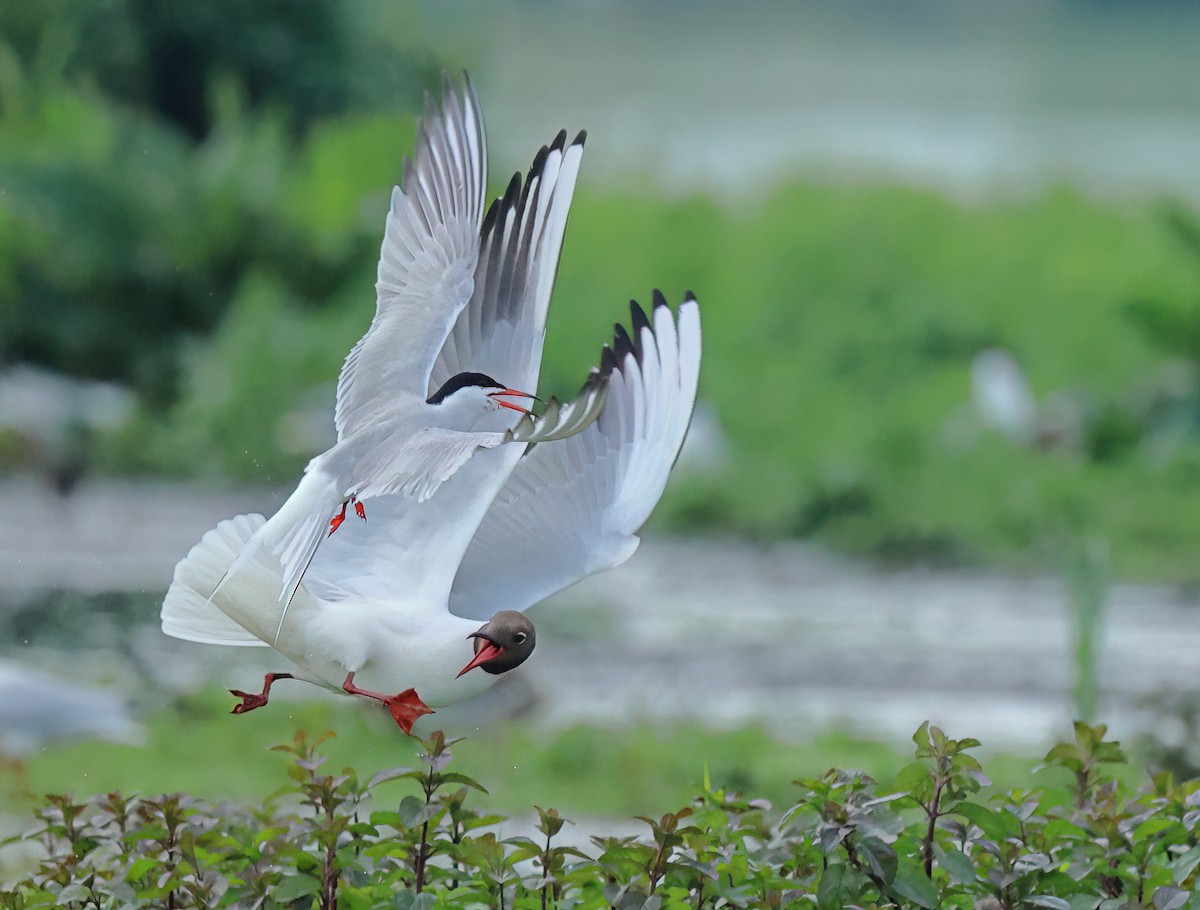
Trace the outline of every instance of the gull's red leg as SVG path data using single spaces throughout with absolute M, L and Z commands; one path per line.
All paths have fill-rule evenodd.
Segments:
M 243 699 L 242 703 L 234 706 L 230 713 L 234 714 L 241 714 L 262 707 L 268 703 L 270 688 L 275 681 L 281 679 L 292 679 L 296 677 L 289 673 L 267 673 L 264 678 L 264 685 L 261 693 L 249 693 L 238 690 L 228 690 L 234 695 Z
M 354 683 L 354 672 L 349 672 L 343 685 L 343 690 L 350 694 L 359 695 L 379 701 L 386 705 L 393 717 L 404 733 L 411 735 L 412 726 L 420 716 L 436 713 L 426 705 L 412 688 L 406 690 L 393 696 L 386 696 L 379 693 L 359 688 Z
M 327 536 L 331 536 L 341 525 L 344 521 L 346 517 L 347 506 L 348 502 L 343 502 L 340 513 L 332 518 L 330 522 L 330 528 Z
M 362 503 L 353 498 L 355 511 L 358 517 L 363 520 L 366 521 L 365 509 Z

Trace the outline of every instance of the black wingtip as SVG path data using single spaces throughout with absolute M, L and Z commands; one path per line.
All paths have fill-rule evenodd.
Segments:
M 530 177 L 541 173 L 549 156 L 550 148 L 546 146 L 542 146 L 537 152 L 529 169 L 528 173 Z
M 618 323 L 614 325 L 614 341 L 613 345 L 618 361 L 623 362 L 628 354 L 633 354 L 636 360 L 638 357 L 638 351 L 627 331 L 623 326 Z
M 633 335 L 636 340 L 639 350 L 639 360 L 642 334 L 643 329 L 650 329 L 651 325 L 646 313 L 642 307 L 634 300 L 630 300 L 631 323 L 633 328 Z
M 503 206 L 507 209 L 515 204 L 520 195 L 522 186 L 522 182 L 520 172 L 513 174 L 508 186 L 503 197 Z
M 587 137 L 587 130 L 581 130 L 571 144 L 581 146 L 585 145 Z
M 602 350 L 600 362 L 600 376 L 607 378 L 617 368 L 618 364 L 616 354 L 610 346 L 605 345 Z
M 692 290 L 686 290 L 684 297 L 684 302 L 696 302 L 696 298 Z
M 652 298 L 653 308 L 657 309 L 661 307 L 667 307 L 668 305 L 664 295 L 657 287 L 652 293 Z
M 487 238 L 495 229 L 500 210 L 501 200 L 498 198 L 492 201 L 485 214 L 481 224 L 480 234 L 481 238 Z
M 564 149 L 566 141 L 567 133 L 565 129 L 561 129 L 551 144 L 549 149 L 560 151 Z

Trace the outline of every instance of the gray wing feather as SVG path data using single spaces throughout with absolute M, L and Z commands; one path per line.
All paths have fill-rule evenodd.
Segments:
M 402 185 L 393 190 L 378 267 L 376 313 L 369 329 L 347 356 L 338 381 L 335 421 L 339 439 L 366 424 L 402 392 L 425 398 L 432 365 L 457 318 L 472 296 L 479 253 L 479 234 L 486 187 L 486 153 L 484 129 L 478 101 L 468 80 L 460 96 L 447 79 L 440 109 L 428 98 L 412 167 L 405 163 Z
M 453 614 L 485 620 L 501 608 L 522 610 L 581 579 L 627 560 L 638 547 L 637 532 L 659 499 L 684 438 L 694 406 L 700 361 L 700 324 L 698 306 L 689 294 L 675 317 L 657 292 L 651 320 L 634 305 L 634 336 L 618 329 L 612 350 L 606 349 L 603 362 L 613 361 L 607 397 L 598 419 L 585 430 L 564 440 L 535 445 L 516 466 L 483 519 L 464 556 L 452 587 L 450 606 Z
M 519 174 L 513 177 L 504 196 L 492 203 L 483 221 L 481 245 L 470 303 L 460 314 L 434 365 L 429 384 L 430 393 L 455 374 L 468 370 L 481 371 L 510 386 L 533 391 L 538 379 L 549 304 L 557 271 L 564 233 L 587 134 L 581 132 L 570 145 L 566 145 L 566 131 L 561 131 L 549 147 L 543 147 L 535 157 L 523 184 Z

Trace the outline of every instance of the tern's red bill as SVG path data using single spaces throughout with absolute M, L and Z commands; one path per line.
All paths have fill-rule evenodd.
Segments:
M 539 400 L 534 394 L 508 388 L 489 393 L 489 397 L 493 398 L 499 406 L 506 408 L 511 409 L 523 414 L 531 414 L 529 410 L 517 404 L 504 400 L 497 396 L 510 396 L 531 399 L 536 401 Z

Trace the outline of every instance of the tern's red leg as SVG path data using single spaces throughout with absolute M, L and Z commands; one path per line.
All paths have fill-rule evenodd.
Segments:
M 332 518 L 330 522 L 330 528 L 327 536 L 331 536 L 339 528 L 346 518 L 347 502 L 343 502 L 340 513 Z
M 355 511 L 358 517 L 363 520 L 366 521 L 365 509 L 362 503 L 354 499 L 354 505 Z
M 261 693 L 249 693 L 238 690 L 228 690 L 234 695 L 243 699 L 242 703 L 234 706 L 231 711 L 232 714 L 241 714 L 264 706 L 268 703 L 270 688 L 275 681 L 281 679 L 292 679 L 296 677 L 289 673 L 267 673 L 264 678 L 264 685 Z
M 393 696 L 386 696 L 379 693 L 361 689 L 354 684 L 354 672 L 349 672 L 343 685 L 343 690 L 350 694 L 359 695 L 379 701 L 386 705 L 393 717 L 404 733 L 411 734 L 412 727 L 416 720 L 423 715 L 436 713 L 420 699 L 415 690 L 411 688 Z

